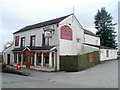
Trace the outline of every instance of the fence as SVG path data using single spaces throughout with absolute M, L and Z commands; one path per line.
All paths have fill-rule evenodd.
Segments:
M 86 69 L 95 65 L 99 63 L 100 62 L 99 51 L 95 51 L 93 52 L 81 55 L 69 56 L 60 56 L 60 70 L 63 71 L 79 71 L 85 69 Z

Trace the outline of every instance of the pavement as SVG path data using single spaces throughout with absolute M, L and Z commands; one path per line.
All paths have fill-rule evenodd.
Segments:
M 111 61 L 106 61 L 93 67 L 86 70 L 81 71 L 77 72 L 62 72 L 64 71 L 58 72 L 45 72 L 32 70 L 26 69 L 22 69 L 22 70 L 30 73 L 29 77 L 23 76 L 12 74 L 3 73 L 2 76 L 2 87 L 5 88 L 118 88 L 118 60 L 113 60 Z
M 0 90 L 2 89 L 2 73 L 0 71 Z

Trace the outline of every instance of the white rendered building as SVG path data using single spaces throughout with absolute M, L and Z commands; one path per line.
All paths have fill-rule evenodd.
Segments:
M 13 33 L 13 44 L 3 51 L 3 55 L 4 63 L 9 64 L 15 65 L 16 66 L 17 64 L 21 64 L 22 67 L 26 67 L 26 66 L 34 69 L 48 71 L 59 71 L 60 69 L 60 56 L 73 55 L 79 55 L 95 51 L 99 51 L 100 43 L 100 38 L 96 36 L 96 35 L 89 31 L 84 29 L 83 28 L 79 22 L 73 14 L 71 14 L 69 15 L 47 21 L 32 25 L 27 26 Z

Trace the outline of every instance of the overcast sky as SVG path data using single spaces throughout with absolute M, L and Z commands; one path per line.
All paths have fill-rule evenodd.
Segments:
M 83 27 L 94 32 L 95 34 L 96 30 L 94 27 L 94 17 L 96 14 L 98 9 L 101 9 L 101 7 L 105 7 L 108 12 L 110 13 L 113 18 L 113 23 L 117 23 L 118 21 L 118 1 L 120 0 L 0 0 L 0 51 L 4 50 L 3 49 L 3 45 L 8 41 L 12 41 L 13 39 L 13 35 L 12 33 L 28 25 L 34 24 L 48 20 L 56 18 L 67 15 L 73 13 L 73 5 L 74 7 L 74 13 L 76 17 L 79 21 Z M 118 30 L 117 25 L 115 31 L 117 31 Z

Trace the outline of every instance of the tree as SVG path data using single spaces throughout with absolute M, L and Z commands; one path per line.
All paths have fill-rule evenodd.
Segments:
M 117 25 L 112 23 L 113 18 L 112 17 L 105 9 L 106 8 L 101 8 L 101 10 L 98 10 L 98 11 L 94 18 L 95 20 L 94 25 L 95 23 L 95 27 L 97 30 L 96 35 L 100 37 L 100 44 L 103 46 L 111 47 L 112 48 L 116 48 L 117 46 L 116 40 L 115 40 L 117 35 L 114 35 L 117 33 L 113 30 L 115 30 L 115 25 Z
M 13 44 L 13 41 L 9 41 L 4 44 L 4 49 L 5 49 Z

